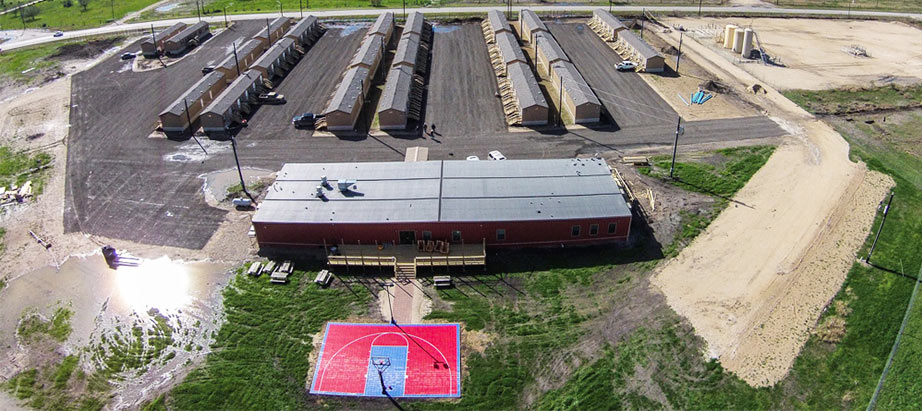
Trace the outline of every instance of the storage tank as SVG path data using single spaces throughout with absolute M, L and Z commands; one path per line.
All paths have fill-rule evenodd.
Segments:
M 734 36 L 737 26 L 732 24 L 728 24 L 725 28 L 724 37 L 724 48 L 731 48 L 733 44 Z
M 753 48 L 753 40 L 754 32 L 750 27 L 744 30 L 743 41 L 741 52 L 741 56 L 744 58 L 750 58 Z
M 743 39 L 744 31 L 742 30 L 737 29 L 734 33 L 734 37 L 733 46 L 732 50 L 735 52 L 740 52 L 742 51 Z

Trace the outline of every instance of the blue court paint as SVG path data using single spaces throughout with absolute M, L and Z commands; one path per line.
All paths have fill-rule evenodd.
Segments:
M 384 397 L 377 369 L 372 362 L 372 358 L 381 357 L 389 357 L 390 365 L 383 372 L 383 376 L 385 384 L 388 388 L 388 393 L 393 397 L 398 397 L 403 396 L 406 374 L 407 352 L 408 348 L 405 346 L 372 346 L 370 351 L 368 368 L 364 393 L 367 396 L 373 396 Z

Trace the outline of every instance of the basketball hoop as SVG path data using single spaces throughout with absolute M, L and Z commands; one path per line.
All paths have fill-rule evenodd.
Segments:
M 391 365 L 390 358 L 386 356 L 371 356 L 370 360 L 379 373 L 382 373 Z

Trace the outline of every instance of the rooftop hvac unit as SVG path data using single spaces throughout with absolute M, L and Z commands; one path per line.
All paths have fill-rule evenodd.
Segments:
M 320 179 L 321 183 L 321 185 L 325 186 L 328 184 L 328 180 L 326 175 L 322 175 Z
M 337 185 L 339 191 L 342 192 L 348 191 L 355 187 L 355 183 L 356 185 L 356 180 L 338 180 Z
M 316 195 L 318 198 L 322 198 L 325 196 L 323 188 L 324 187 L 319 185 L 317 186 L 316 187 Z

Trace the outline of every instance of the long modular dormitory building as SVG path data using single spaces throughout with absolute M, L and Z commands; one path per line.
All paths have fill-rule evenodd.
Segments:
M 589 20 L 589 25 L 604 41 L 617 41 L 619 33 L 627 29 L 627 27 L 611 14 L 604 10 L 600 9 L 595 9 L 593 12 L 593 17 Z
M 392 63 L 378 107 L 379 126 L 383 130 L 394 130 L 407 128 L 409 120 L 419 120 L 419 115 L 421 110 L 422 78 L 417 79 L 417 74 L 424 74 L 427 65 L 421 63 L 428 58 L 429 44 L 424 38 L 431 38 L 423 35 L 428 33 L 431 28 L 424 20 L 423 15 L 418 12 L 414 12 L 409 15 Z
M 301 54 L 296 48 L 296 40 L 285 37 L 276 42 L 263 53 L 249 68 L 260 71 L 266 80 L 271 80 L 277 77 L 283 77 L 297 62 L 300 58 Z
M 152 38 L 147 38 L 140 43 L 142 54 L 146 57 L 157 57 L 162 50 L 166 40 L 180 32 L 188 26 L 185 23 L 179 22 L 154 34 Z
M 488 47 L 491 51 L 494 68 L 503 101 L 507 123 L 528 126 L 546 125 L 548 121 L 548 104 L 529 65 L 528 61 L 515 36 L 510 30 L 505 30 L 509 23 L 502 14 L 491 12 L 484 26 L 488 41 Z
M 236 79 L 238 75 L 246 71 L 261 56 L 265 49 L 263 43 L 256 39 L 252 39 L 236 47 L 236 56 L 232 53 L 215 66 L 215 70 L 224 73 L 226 81 L 229 83 Z
M 212 138 L 226 136 L 234 125 L 239 125 L 252 110 L 258 94 L 263 88 L 263 74 L 256 70 L 248 70 L 240 76 L 217 96 L 211 104 L 207 106 L 200 116 L 200 120 L 203 130 Z
M 549 31 L 547 27 L 534 11 L 527 9 L 522 9 L 519 14 L 520 34 L 523 40 L 527 42 L 533 42 L 536 34 L 542 32 L 547 33 Z
M 283 35 L 288 38 L 291 38 L 298 42 L 298 46 L 307 47 L 313 45 L 313 42 L 316 41 L 317 35 L 321 31 L 318 19 L 314 16 L 309 16 L 302 19 L 296 23 Z
M 205 107 L 209 105 L 221 92 L 227 85 L 222 72 L 214 71 L 204 76 L 182 95 L 174 101 L 163 111 L 159 115 L 160 124 L 163 131 L 167 133 L 182 133 L 190 128 L 190 120 L 194 124 Z
M 201 21 L 185 28 L 181 31 L 163 42 L 163 49 L 164 53 L 171 56 L 175 56 L 183 53 L 190 48 L 199 45 L 211 35 L 207 22 Z
M 589 21 L 589 25 L 601 39 L 612 44 L 624 60 L 630 60 L 638 64 L 638 71 L 644 71 L 654 73 L 665 71 L 665 57 L 642 39 L 624 26 L 618 19 L 606 11 L 597 8 L 593 12 L 593 16 Z
M 383 59 L 385 50 L 389 42 L 394 29 L 394 17 L 392 13 L 384 13 L 378 17 L 366 34 L 361 44 L 348 65 L 345 73 L 324 110 L 326 126 L 328 130 L 339 131 L 353 130 L 363 107 L 365 98 L 377 71 Z
M 546 99 L 540 88 L 537 80 L 528 64 L 524 62 L 513 62 L 507 66 L 507 77 L 513 86 L 513 92 L 519 111 L 521 125 L 526 126 L 535 126 L 546 125 L 548 122 L 548 104 Z
M 255 34 L 253 38 L 262 42 L 264 47 L 267 48 L 283 36 L 284 36 L 291 24 L 291 19 L 284 17 L 278 17 L 268 23 L 266 27 Z

